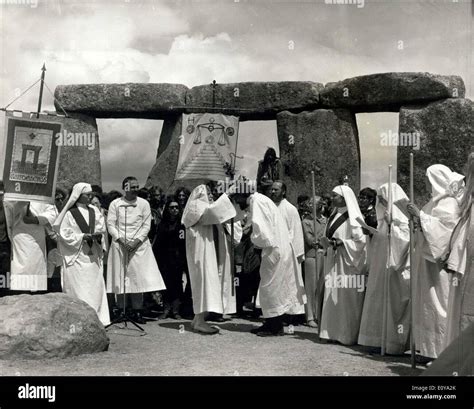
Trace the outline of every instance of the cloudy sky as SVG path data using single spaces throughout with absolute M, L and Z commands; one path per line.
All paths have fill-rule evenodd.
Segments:
M 394 71 L 425 71 L 433 73 L 461 75 L 466 83 L 468 97 L 473 97 L 472 42 L 472 6 L 470 0 L 393 0 L 359 1 L 359 5 L 325 4 L 324 0 L 287 1 L 275 0 L 173 0 L 117 0 L 113 1 L 93 0 L 16 0 L 0 0 L 0 107 L 5 106 L 39 77 L 43 61 L 47 66 L 46 84 L 53 91 L 58 84 L 141 82 L 171 82 L 192 86 L 210 83 L 214 79 L 220 83 L 246 81 L 312 81 L 326 83 L 358 75 Z M 135 174 L 144 182 L 155 160 L 162 122 L 146 120 L 99 120 L 104 190 L 116 188 L 124 175 Z M 398 114 L 357 114 L 362 152 L 362 184 L 374 186 L 382 182 L 387 163 L 395 161 L 394 150 L 380 145 L 380 133 L 397 130 Z M 255 171 L 255 161 L 276 139 L 276 121 L 242 123 L 240 127 L 240 154 L 245 157 L 241 163 L 250 175 Z M 37 87 L 10 107 L 27 111 L 36 109 Z M 46 89 L 43 109 L 53 109 L 52 97 Z

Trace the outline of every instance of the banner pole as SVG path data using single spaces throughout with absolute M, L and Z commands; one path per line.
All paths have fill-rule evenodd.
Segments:
M 44 83 L 46 68 L 44 63 L 42 68 L 42 72 L 40 85 L 40 89 L 38 102 L 38 106 L 37 111 L 36 118 L 40 118 L 39 117 L 41 110 L 43 93 Z

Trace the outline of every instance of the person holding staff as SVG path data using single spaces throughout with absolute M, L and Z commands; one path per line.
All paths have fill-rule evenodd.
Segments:
M 388 184 L 382 185 L 377 192 L 377 202 L 375 208 L 377 216 L 377 233 L 372 234 L 372 251 L 370 255 L 368 281 L 362 316 L 358 344 L 373 347 L 381 347 L 382 341 L 382 304 L 387 303 L 386 353 L 396 355 L 403 354 L 409 347 L 409 303 L 410 299 L 409 244 L 409 221 L 407 216 L 397 207 L 397 203 L 402 200 L 408 202 L 408 197 L 398 184 L 392 183 L 392 199 L 394 204 L 392 207 L 391 240 L 388 242 L 388 225 L 389 221 L 388 208 Z M 384 277 L 387 273 L 388 289 L 387 299 L 383 298 Z M 387 246 L 391 246 L 391 258 L 387 260 L 388 255 Z
M 460 209 L 458 201 L 464 176 L 452 171 L 446 165 L 436 164 L 427 168 L 426 175 L 427 186 L 431 187 L 431 200 L 420 210 L 412 203 L 408 204 L 407 208 L 416 226 L 419 226 L 415 240 L 415 255 L 412 268 L 415 290 L 413 323 L 416 348 L 422 357 L 419 361 L 426 363 L 438 357 L 445 346 L 445 336 L 447 329 L 447 312 L 449 292 L 449 277 L 443 265 L 443 261 L 447 256 L 451 235 L 460 217 Z
M 108 210 L 107 225 L 111 238 L 108 260 L 107 281 L 107 292 L 121 295 L 130 293 L 134 315 L 134 320 L 139 323 L 145 323 L 142 316 L 143 304 L 142 293 L 147 292 L 160 291 L 166 288 L 153 253 L 148 236 L 151 224 L 151 213 L 150 206 L 146 200 L 137 196 L 139 185 L 136 177 L 128 177 L 123 180 L 122 186 L 126 196 L 115 199 L 110 205 Z M 124 270 L 124 256 L 128 262 Z

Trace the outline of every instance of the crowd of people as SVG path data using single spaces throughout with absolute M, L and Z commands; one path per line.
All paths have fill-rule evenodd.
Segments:
M 317 330 L 321 339 L 346 345 L 360 344 L 374 350 L 382 348 L 389 354 L 400 355 L 408 351 L 411 327 L 420 360 L 426 363 L 436 358 L 472 322 L 463 315 L 463 295 L 471 280 L 469 236 L 473 225 L 474 153 L 470 153 L 463 176 L 440 164 L 434 164 L 426 169 L 426 181 L 431 193 L 430 201 L 420 210 L 397 183 L 384 184 L 376 189 L 366 187 L 356 194 L 345 179 L 329 192 L 299 194 L 296 207 L 287 200 L 283 171 L 274 149 L 270 148 L 259 165 L 256 183 L 240 178 L 239 183 L 222 185 L 214 182 L 199 185 L 191 192 L 183 187 L 170 196 L 158 188 L 142 189 L 135 177 L 124 178 L 122 192 L 114 191 L 104 194 L 98 186 L 78 182 L 69 193 L 57 188 L 55 205 L 27 202 L 0 202 L 0 269 L 9 285 L 2 288 L 3 296 L 28 291 L 62 291 L 89 303 L 105 326 L 119 316 L 126 296 L 135 321 L 141 324 L 156 318 L 192 319 L 191 329 L 202 334 L 214 334 L 220 331 L 214 323 L 238 317 L 263 317 L 263 324 L 250 331 L 259 336 L 281 336 L 285 325 L 306 325 Z M 413 226 L 414 256 L 410 262 L 410 222 Z M 410 280 L 416 295 L 411 299 Z M 414 314 L 410 323 L 412 303 Z

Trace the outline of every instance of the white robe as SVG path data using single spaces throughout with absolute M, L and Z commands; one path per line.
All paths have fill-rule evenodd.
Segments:
M 458 337 L 463 329 L 467 328 L 469 324 L 474 323 L 474 317 L 472 314 L 474 304 L 474 300 L 469 293 L 473 278 L 470 266 L 468 261 L 469 251 L 471 259 L 474 252 L 474 244 L 472 241 L 474 237 L 474 206 L 471 206 L 471 210 L 468 217 L 460 222 L 460 225 L 455 229 L 451 244 L 451 251 L 447 262 L 447 266 L 450 270 L 455 271 L 455 274 L 450 274 L 450 286 L 448 303 L 447 322 L 447 328 L 445 342 L 445 348 Z
M 236 292 L 234 284 L 235 284 L 232 280 L 232 268 L 230 255 L 231 251 L 231 222 L 229 221 L 217 226 L 218 230 L 218 244 L 219 250 L 217 255 L 219 276 L 221 284 L 221 292 L 223 303 L 223 314 L 232 314 L 236 313 Z M 240 222 L 234 220 L 234 246 L 237 246 L 240 242 L 242 235 L 242 227 Z M 232 290 L 234 287 L 234 294 L 232 294 Z
M 53 205 L 36 202 L 30 202 L 30 210 L 33 215 L 37 216 L 39 224 L 25 224 L 22 219 L 25 216 L 28 202 L 13 202 L 5 201 L 5 213 L 8 229 L 9 236 L 12 244 L 12 251 L 10 289 L 18 291 L 47 291 L 47 269 L 46 236 L 45 226 L 53 224 L 57 214 L 55 206 Z
M 90 305 L 96 312 L 100 320 L 104 326 L 110 324 L 110 318 L 103 274 L 103 246 L 99 246 L 96 242 L 91 249 L 88 244 L 83 241 L 84 234 L 79 227 L 71 213 L 67 212 L 61 224 L 60 231 L 60 237 L 58 241 L 58 248 L 63 258 L 62 283 L 64 292 L 72 297 L 80 299 Z M 95 211 L 95 232 L 106 235 L 105 221 L 99 210 L 93 206 L 88 206 Z M 78 206 L 78 207 L 87 224 L 89 223 L 89 214 L 85 207 Z
M 289 240 L 288 228 L 286 222 L 275 204 L 271 199 L 259 193 L 254 193 L 250 199 L 250 219 L 252 226 L 251 242 L 257 247 L 262 249 L 260 272 L 259 301 L 264 318 L 278 317 L 292 310 L 297 306 L 304 304 L 303 295 L 299 290 L 297 272 L 297 259 Z
M 328 248 L 324 263 L 325 287 L 319 338 L 334 340 L 346 345 L 351 345 L 357 343 L 362 313 L 365 287 L 364 272 L 366 261 L 366 237 L 362 232 L 362 228 L 354 229 L 350 224 L 349 218 L 334 233 L 333 238 L 342 240 L 343 244 L 335 250 L 332 247 Z M 331 225 L 342 215 L 342 211 L 332 220 Z
M 304 238 L 301 220 L 297 208 L 285 199 L 283 199 L 277 206 L 277 207 L 285 221 L 286 222 L 289 234 L 290 244 L 298 261 L 304 262 Z M 296 283 L 299 294 L 298 298 L 303 300 L 303 304 L 297 303 L 286 313 L 296 315 L 305 313 L 304 304 L 306 304 L 307 300 L 305 293 L 302 272 L 301 263 L 298 262 L 295 273 L 297 278 Z
M 189 271 L 194 313 L 212 312 L 220 314 L 229 313 L 235 309 L 235 301 L 231 296 L 231 285 L 229 249 L 230 245 L 226 238 L 221 224 L 236 216 L 236 210 L 227 195 L 223 193 L 215 202 L 207 203 L 201 201 L 198 213 L 199 218 L 196 223 L 186 227 L 186 254 Z M 218 237 L 219 256 L 217 256 L 214 236 L 213 225 L 217 225 Z M 188 203 L 187 208 L 193 207 L 193 203 Z
M 444 270 L 442 261 L 448 250 L 451 234 L 458 220 L 459 208 L 456 199 L 447 197 L 435 203 L 432 200 L 426 204 L 420 212 L 421 230 L 418 230 L 415 241 L 415 253 L 412 272 L 415 288 L 414 313 L 414 331 L 416 348 L 423 357 L 437 358 L 445 346 L 445 339 L 447 327 L 447 312 L 449 292 L 449 274 Z
M 122 250 L 117 242 L 119 238 L 125 239 L 129 242 L 139 238 L 143 243 L 129 257 L 125 280 L 125 293 L 142 293 L 162 290 L 166 288 L 153 253 L 148 236 L 151 225 L 151 211 L 148 202 L 138 196 L 135 203 L 131 203 L 122 198 L 115 199 L 110 205 L 107 220 L 107 228 L 111 236 L 107 267 L 107 293 L 124 294 L 123 275 L 124 270 Z M 128 226 L 125 230 L 125 221 Z
M 384 275 L 388 274 L 387 326 L 385 347 L 388 354 L 402 354 L 409 348 L 410 302 L 409 241 L 409 224 L 405 223 L 397 225 L 393 224 L 391 234 L 391 259 L 387 269 L 388 244 L 387 229 L 387 224 L 384 219 L 378 227 L 378 232 L 372 238 L 367 288 L 365 297 L 358 342 L 362 346 L 381 347 L 382 341 Z

